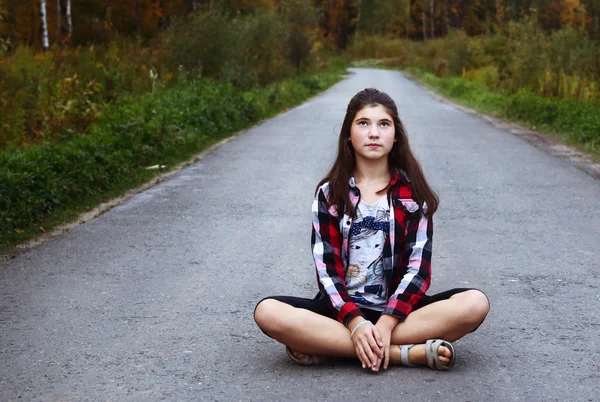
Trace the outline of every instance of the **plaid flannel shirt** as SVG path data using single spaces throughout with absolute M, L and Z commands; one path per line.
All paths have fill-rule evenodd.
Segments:
M 409 179 L 404 171 L 397 170 L 390 183 L 387 194 L 390 207 L 390 229 L 383 248 L 383 263 L 387 289 L 387 304 L 383 312 L 404 320 L 422 298 L 430 286 L 433 225 L 432 219 L 425 216 L 426 202 L 423 206 L 423 210 L 419 211 L 419 206 L 412 197 L 412 192 L 409 186 Z M 364 316 L 359 308 L 352 300 L 348 292 L 345 279 L 349 258 L 349 242 L 353 218 L 346 214 L 339 215 L 335 206 L 329 206 L 327 201 L 329 186 L 326 182 L 319 188 L 312 207 L 313 226 L 311 239 L 313 256 L 315 263 L 320 296 L 328 298 L 328 303 L 338 320 L 347 326 L 349 320 L 355 317 Z M 360 192 L 352 176 L 348 184 L 351 202 L 356 206 L 360 199 Z

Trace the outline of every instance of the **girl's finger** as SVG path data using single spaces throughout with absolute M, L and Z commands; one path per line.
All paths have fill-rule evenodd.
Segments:
M 379 358 L 383 358 L 383 349 L 381 345 L 380 346 L 378 342 L 373 334 L 370 335 L 373 335 L 368 338 L 368 342 L 373 352 L 376 353 Z
M 381 348 L 384 346 L 383 339 L 380 332 L 377 328 L 378 327 L 372 327 L 374 328 L 373 333 L 375 340 L 380 348 Z
M 377 358 L 375 354 L 372 349 L 372 348 L 368 339 L 364 339 L 362 345 L 365 352 L 368 358 L 370 363 L 369 366 L 372 367 L 375 363 Z
M 384 369 L 386 369 L 388 368 L 390 352 L 390 347 L 388 344 L 385 348 L 384 355 Z
M 382 359 L 378 357 L 373 367 L 372 368 L 373 371 L 378 371 L 381 366 L 382 360 Z
M 368 365 L 367 359 L 362 347 L 360 344 L 355 345 L 357 356 L 361 362 L 363 368 L 366 368 Z

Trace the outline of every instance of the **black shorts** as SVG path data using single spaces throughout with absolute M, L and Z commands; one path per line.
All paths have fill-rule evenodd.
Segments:
M 257 305 L 264 300 L 269 299 L 274 299 L 290 305 L 297 308 L 302 308 L 327 317 L 332 319 L 337 320 L 327 303 L 327 299 L 319 294 L 313 299 L 290 296 L 272 296 L 262 299 Z M 469 288 L 456 288 L 432 295 L 426 295 L 414 306 L 413 311 L 417 310 L 427 305 L 440 301 L 447 300 L 452 296 L 459 293 L 470 290 L 477 290 L 481 292 L 479 289 Z M 360 308 L 361 311 L 369 321 L 375 324 L 381 316 L 382 312 L 364 308 Z M 478 327 L 470 332 L 474 332 Z

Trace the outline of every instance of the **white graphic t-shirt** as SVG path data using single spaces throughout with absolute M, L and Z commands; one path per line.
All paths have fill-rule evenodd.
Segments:
M 358 204 L 356 218 L 352 225 L 350 239 L 349 263 L 345 278 L 348 291 L 353 300 L 359 308 L 366 308 L 379 311 L 383 311 L 387 303 L 386 298 L 386 284 L 384 275 L 382 255 L 384 243 L 389 232 L 389 218 L 390 214 L 387 196 L 383 196 L 373 204 L 368 204 L 361 200 Z

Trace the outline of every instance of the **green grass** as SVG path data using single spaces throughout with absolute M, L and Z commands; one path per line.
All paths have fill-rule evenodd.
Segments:
M 10 253 L 16 245 L 34 238 L 43 232 L 70 221 L 101 203 L 122 194 L 147 182 L 166 170 L 149 170 L 145 168 L 154 165 L 166 165 L 168 170 L 221 140 L 264 119 L 296 105 L 338 82 L 346 68 L 335 68 L 330 71 L 274 83 L 263 88 L 242 91 L 226 83 L 206 80 L 190 83 L 183 81 L 174 87 L 148 96 L 128 98 L 103 110 L 99 120 L 92 128 L 91 134 L 76 136 L 66 141 L 49 141 L 24 149 L 11 149 L 0 153 L 0 227 L 0 253 Z
M 588 154 L 600 162 L 600 102 L 582 102 L 541 97 L 526 91 L 521 91 L 512 95 L 506 95 L 493 91 L 478 83 L 457 77 L 445 77 L 441 78 L 417 68 L 409 67 L 401 70 L 419 79 L 423 84 L 447 98 L 458 103 L 483 113 L 514 122 L 526 127 L 551 136 Z

